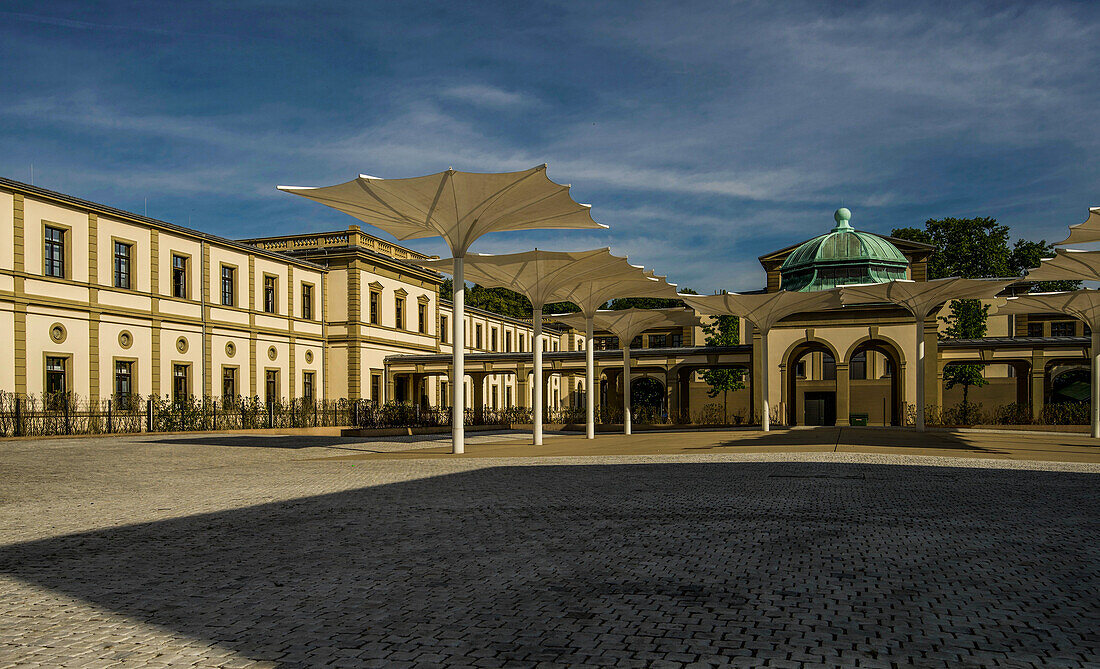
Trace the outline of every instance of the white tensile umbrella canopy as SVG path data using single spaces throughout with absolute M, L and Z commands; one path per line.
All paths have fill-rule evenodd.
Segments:
M 1091 414 L 1092 434 L 1093 438 L 1100 438 L 1100 291 L 1087 289 L 1073 291 L 1045 293 L 1034 293 L 1008 298 L 1005 304 L 996 308 L 997 314 L 1024 314 L 1057 312 L 1080 319 L 1088 325 L 1091 331 Z
M 953 277 L 921 282 L 898 280 L 875 284 L 858 284 L 839 288 L 841 300 L 844 305 L 879 303 L 891 303 L 906 309 L 914 316 L 916 324 L 916 399 L 915 426 L 918 431 L 924 430 L 925 408 L 924 377 L 925 344 L 924 335 L 925 319 L 935 310 L 948 301 L 959 299 L 991 299 L 1018 279 L 971 279 Z
M 590 206 L 575 202 L 569 194 L 570 186 L 555 183 L 548 178 L 545 164 L 518 172 L 496 173 L 478 173 L 450 170 L 421 177 L 386 179 L 363 175 L 349 182 L 326 187 L 278 186 L 281 190 L 308 198 L 344 212 L 368 224 L 390 233 L 400 240 L 441 236 L 447 241 L 454 256 L 461 257 L 478 237 L 491 232 L 563 228 L 572 229 L 607 228 L 591 219 Z
M 436 237 L 444 237 L 456 261 L 454 268 L 453 321 L 452 328 L 454 405 L 452 426 L 453 452 L 460 453 L 464 451 L 464 293 L 463 258 L 470 247 L 480 236 L 492 232 L 545 229 L 584 229 L 607 228 L 591 219 L 590 205 L 576 203 L 569 194 L 569 186 L 555 183 L 548 178 L 545 164 L 518 172 L 494 173 L 459 172 L 452 169 L 427 176 L 397 179 L 385 179 L 364 175 L 348 182 L 326 187 L 279 186 L 281 190 L 308 198 L 344 212 L 401 240 Z
M 610 331 L 618 337 L 623 351 L 623 364 L 624 434 L 631 435 L 630 384 L 630 343 L 634 337 L 648 329 L 669 326 L 685 326 L 694 327 L 702 324 L 691 310 L 682 308 L 666 309 L 632 309 L 598 311 L 590 317 L 580 313 L 550 316 L 553 319 L 562 322 L 578 330 L 593 323 L 602 330 Z
M 575 252 L 558 252 L 537 250 L 503 255 L 469 254 L 465 260 L 466 275 L 471 281 L 487 287 L 504 287 L 525 295 L 532 301 L 533 339 L 533 385 L 532 389 L 533 419 L 533 444 L 542 445 L 542 307 L 551 300 L 557 291 L 578 281 L 598 281 L 617 276 L 637 276 L 642 269 L 629 264 L 626 258 L 613 256 L 607 248 Z M 455 274 L 457 259 L 409 261 L 441 272 Z M 456 273 L 455 286 L 459 282 Z
M 702 313 L 717 315 L 730 315 L 739 316 L 753 323 L 761 333 L 761 355 L 760 374 L 752 376 L 754 383 L 759 379 L 762 396 L 762 409 L 761 426 L 764 431 L 770 431 L 770 411 L 768 393 L 768 333 L 775 323 L 794 313 L 823 310 L 841 306 L 836 290 L 798 292 L 781 290 L 776 292 L 742 294 L 732 293 L 704 296 L 681 294 L 680 298 L 687 304 Z
M 531 300 L 533 305 L 539 307 L 556 300 L 555 296 L 559 291 L 580 281 L 602 282 L 617 277 L 642 277 L 642 268 L 629 264 L 626 258 L 612 255 L 609 248 L 570 252 L 536 250 L 507 254 L 467 254 L 464 264 L 466 280 L 488 287 L 503 287 L 523 294 Z M 407 261 L 444 273 L 454 274 L 455 258 Z
M 1070 234 L 1066 239 L 1056 243 L 1056 245 L 1062 245 L 1093 242 L 1100 241 L 1100 207 L 1090 207 L 1089 211 L 1089 215 L 1085 222 L 1069 226 Z
M 1062 249 L 1056 249 L 1054 257 L 1042 260 L 1039 268 L 1028 270 L 1026 278 L 1030 280 L 1040 281 L 1081 280 L 1093 281 L 1100 280 L 1100 251 L 1093 251 Z
M 586 347 L 586 437 L 592 440 L 595 436 L 595 394 L 593 318 L 600 307 L 609 300 L 626 297 L 676 298 L 676 286 L 667 282 L 664 277 L 655 276 L 653 272 L 639 269 L 634 273 L 612 276 L 601 279 L 581 278 L 561 287 L 553 296 L 553 301 L 568 301 L 578 306 L 585 317 Z

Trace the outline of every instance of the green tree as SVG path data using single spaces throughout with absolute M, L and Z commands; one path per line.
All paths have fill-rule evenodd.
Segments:
M 924 230 L 913 228 L 899 228 L 892 231 L 894 237 L 930 244 L 935 248 L 928 260 L 928 277 L 934 279 L 956 276 L 970 278 L 1010 276 L 1009 227 L 997 224 L 995 218 L 987 217 L 964 219 L 950 217 L 942 219 L 930 219 L 926 221 Z
M 940 336 L 944 338 L 973 339 L 984 337 L 987 331 L 987 321 L 989 306 L 976 299 L 953 300 L 950 304 L 950 315 L 940 318 L 946 325 Z M 985 386 L 989 383 L 982 374 L 983 366 L 972 364 L 949 365 L 944 370 L 945 389 L 950 389 L 960 384 L 963 389 L 962 409 L 964 422 L 969 422 L 971 407 L 968 400 L 969 388 Z
M 1010 255 L 1010 265 L 1013 275 L 1023 276 L 1026 270 L 1039 267 L 1042 258 L 1049 258 L 1055 255 L 1054 244 L 1047 244 L 1044 239 L 1037 242 L 1023 239 L 1018 239 L 1012 249 Z M 1038 282 L 1034 290 L 1040 292 L 1077 290 L 1081 287 L 1081 281 L 1069 280 L 1052 281 Z
M 720 392 L 723 396 L 723 409 L 725 419 L 728 423 L 728 392 L 745 388 L 744 379 L 745 369 L 703 369 L 702 375 L 706 383 L 710 386 L 707 391 L 708 397 L 715 398 Z M 710 346 L 732 346 L 740 343 L 739 334 L 739 319 L 735 316 L 729 315 L 711 316 L 711 321 L 702 325 L 705 336 L 705 345 Z

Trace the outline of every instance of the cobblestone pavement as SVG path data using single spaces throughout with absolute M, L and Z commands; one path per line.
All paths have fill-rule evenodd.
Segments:
M 557 666 L 1100 666 L 1100 465 L 838 453 L 446 459 L 369 461 L 320 459 L 341 453 L 417 447 L 410 439 L 379 443 L 329 437 L 189 436 L 0 443 L 0 666 L 158 667 Z

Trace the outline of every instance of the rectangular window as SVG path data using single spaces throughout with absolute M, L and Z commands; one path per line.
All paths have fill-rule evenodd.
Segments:
M 555 351 L 555 352 L 559 350 L 559 342 L 557 341 L 553 341 L 552 344 L 552 350 Z M 639 336 L 638 338 L 639 342 L 639 346 L 640 346 L 640 342 L 641 340 Z
M 449 406 L 447 391 L 448 387 L 446 381 L 439 381 L 440 405 L 443 406 Z
M 1043 322 L 1029 322 L 1027 326 L 1027 337 L 1043 337 Z
M 187 295 L 187 270 L 188 258 L 185 256 L 172 254 L 172 288 L 174 297 L 186 299 Z
M 127 289 L 131 288 L 131 257 L 132 245 L 116 241 L 114 244 L 114 287 L 119 288 Z
M 862 380 L 867 378 L 867 354 L 865 351 L 856 354 L 851 358 L 849 366 L 849 378 L 855 380 Z
M 276 313 L 276 287 L 277 277 L 266 274 L 263 278 L 263 310 L 267 313 Z
M 221 304 L 227 306 L 235 306 L 235 268 L 223 265 L 221 268 Z
M 1075 335 L 1075 323 L 1071 321 L 1066 321 L 1062 322 L 1051 322 L 1051 336 L 1058 337 L 1071 337 Z
M 649 335 L 649 348 L 663 348 L 667 347 L 667 335 L 663 334 L 656 334 L 654 335 Z
M 187 399 L 189 395 L 189 365 L 183 364 L 173 364 L 173 377 L 172 381 L 173 401 L 178 404 Z
M 380 324 L 380 292 L 371 290 L 369 298 L 369 311 L 370 323 L 376 325 Z
M 230 367 L 223 367 L 222 390 L 222 397 L 223 403 L 236 399 L 238 395 L 237 384 L 237 369 Z
M 682 333 L 673 333 L 669 335 L 668 344 L 669 347 L 682 347 L 684 346 Z
M 512 348 L 512 333 L 509 331 L 505 333 L 505 337 L 504 348 L 505 352 L 511 352 Z
M 475 345 L 474 347 L 478 349 L 482 348 L 482 324 L 475 324 Z
M 133 361 L 116 361 L 115 368 L 115 399 L 120 409 L 128 408 L 133 389 L 132 367 Z
M 371 374 L 371 395 L 370 399 L 376 403 L 381 404 L 382 400 L 381 379 L 381 374 Z
M 45 366 L 46 368 L 46 382 L 45 391 L 50 401 L 56 402 L 61 400 L 67 391 L 67 382 L 66 367 L 67 359 L 64 357 L 47 357 Z
M 280 395 L 278 377 L 278 371 L 274 370 L 267 370 L 265 373 L 265 400 L 268 405 L 272 404 L 278 401 Z
M 303 372 L 302 395 L 303 401 L 312 403 L 314 398 L 314 381 L 315 373 L 310 371 L 308 372 Z
M 44 229 L 44 275 L 51 277 L 64 278 L 65 274 L 64 251 L 64 230 L 47 226 Z
M 395 328 L 400 329 L 404 329 L 404 304 L 405 302 L 404 298 L 398 297 L 395 300 Z
M 822 355 L 822 380 L 836 380 L 836 363 L 834 358 L 830 354 L 824 353 Z
M 615 350 L 619 348 L 619 342 L 618 337 L 610 336 L 599 336 L 594 338 L 594 350 Z
M 796 373 L 796 377 L 801 378 L 806 378 L 806 371 L 805 360 L 796 363 L 796 367 L 795 369 Z
M 440 330 L 439 335 L 441 343 L 447 343 L 449 334 L 448 321 L 448 316 L 440 316 Z
M 308 320 L 313 320 L 313 286 L 310 284 L 302 284 L 301 307 L 301 318 Z
M 427 332 L 427 304 L 423 303 L 418 303 L 418 331 L 423 334 Z
M 884 377 L 892 377 L 894 372 L 893 371 L 893 366 L 892 361 L 888 358 L 884 358 Z
M 490 348 L 493 352 L 497 352 L 497 341 L 498 331 L 496 327 L 492 327 L 490 333 Z

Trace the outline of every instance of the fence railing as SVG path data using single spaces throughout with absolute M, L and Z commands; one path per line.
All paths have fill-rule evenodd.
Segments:
M 300 399 L 265 402 L 258 397 L 208 398 L 191 397 L 178 402 L 164 396 L 114 398 L 102 400 L 82 399 L 72 394 L 29 396 L 0 391 L 0 436 L 90 435 L 153 432 L 171 432 L 326 427 L 393 428 L 451 427 L 451 407 L 432 407 L 396 402 L 381 404 L 368 400 L 339 400 L 308 401 Z M 1036 416 L 1028 404 L 1010 404 L 987 410 L 979 403 L 945 407 L 927 406 L 926 421 L 929 425 L 1021 424 L 1080 425 L 1089 424 L 1089 403 L 1046 404 Z M 739 411 L 728 411 L 719 404 L 705 404 L 700 410 L 668 413 L 658 408 L 634 407 L 631 418 L 634 424 L 683 425 L 750 425 L 758 420 Z M 479 407 L 466 409 L 465 424 L 505 426 L 531 423 L 532 409 L 521 407 Z M 545 410 L 542 421 L 547 424 L 584 424 L 586 414 L 584 406 Z M 600 424 L 622 424 L 622 407 L 597 406 L 595 416 Z M 903 424 L 913 425 L 915 412 L 910 403 L 903 412 Z M 773 423 L 778 423 L 779 412 L 774 412 Z

